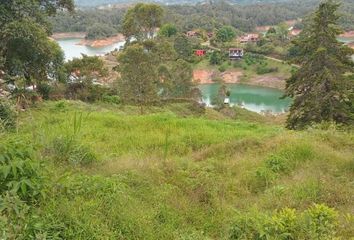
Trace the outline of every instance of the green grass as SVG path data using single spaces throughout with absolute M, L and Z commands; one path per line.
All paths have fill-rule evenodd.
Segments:
M 232 118 L 209 109 L 203 114 L 196 115 L 181 104 L 170 105 L 163 108 L 149 108 L 146 115 L 135 114 L 140 111 L 134 107 L 125 107 L 109 105 L 91 105 L 75 102 L 46 102 L 36 108 L 21 114 L 19 132 L 7 134 L 5 138 L 22 138 L 32 143 L 39 153 L 39 158 L 45 167 L 47 183 L 46 198 L 35 209 L 30 221 L 38 223 L 39 228 L 49 236 L 59 234 L 57 239 L 229 239 L 231 230 L 239 216 L 263 216 L 287 207 L 303 212 L 312 207 L 314 203 L 325 204 L 339 212 L 340 223 L 336 235 L 348 240 L 354 234 L 353 215 L 354 190 L 352 180 L 354 176 L 354 134 L 332 130 L 311 130 L 304 132 L 287 131 L 281 125 L 251 113 L 237 110 L 239 114 Z M 65 161 L 57 162 L 52 150 L 55 138 L 73 136 L 76 142 L 85 146 L 97 159 L 89 165 L 77 165 Z M 82 123 L 75 135 L 73 126 L 74 118 L 82 114 Z

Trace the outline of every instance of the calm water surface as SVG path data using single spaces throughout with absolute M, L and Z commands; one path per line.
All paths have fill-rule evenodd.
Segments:
M 252 111 L 259 112 L 269 111 L 273 113 L 281 113 L 287 111 L 291 101 L 290 99 L 278 99 L 283 95 L 282 91 L 275 89 L 256 86 L 252 86 L 240 84 L 226 84 L 231 91 L 230 101 L 231 105 L 238 105 Z M 88 47 L 88 46 L 77 45 L 81 39 L 75 38 L 66 39 L 58 40 L 58 42 L 65 54 L 65 59 L 70 60 L 75 57 L 81 57 L 81 54 L 85 54 L 90 56 L 103 55 L 112 51 L 124 45 L 124 42 L 120 42 L 107 47 L 97 48 Z M 216 97 L 220 84 L 214 84 L 200 85 L 199 88 L 201 89 L 203 96 L 203 101 L 209 106 L 211 106 L 212 99 Z
M 228 88 L 231 92 L 230 101 L 231 105 L 237 105 L 258 113 L 262 112 L 269 111 L 273 113 L 282 113 L 287 111 L 289 106 L 291 102 L 291 99 L 278 99 L 283 95 L 282 91 L 276 89 L 240 84 L 226 84 Z M 203 101 L 209 106 L 211 106 L 211 102 L 217 95 L 220 84 L 214 83 L 216 84 L 210 84 L 200 85 L 199 87 L 202 92 L 203 97 Z
M 87 46 L 77 45 L 81 40 L 82 39 L 76 38 L 68 38 L 70 39 L 65 39 L 57 40 L 58 43 L 63 50 L 65 54 L 65 59 L 68 60 L 72 60 L 70 59 L 81 57 L 81 54 L 85 54 L 89 56 L 102 55 L 103 55 L 112 51 L 116 49 L 119 49 L 119 47 L 124 46 L 125 42 L 119 42 L 109 46 L 97 48 L 95 48 Z

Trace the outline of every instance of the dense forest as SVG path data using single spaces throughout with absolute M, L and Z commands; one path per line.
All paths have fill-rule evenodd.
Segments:
M 286 1 L 279 3 L 273 3 L 272 1 L 253 4 L 242 5 L 229 3 L 225 1 L 217 1 L 209 3 L 197 4 L 193 6 L 187 5 L 176 5 L 164 6 L 165 12 L 164 22 L 174 23 L 180 31 L 185 31 L 200 28 L 210 31 L 224 25 L 230 25 L 244 32 L 254 31 L 256 26 L 272 25 L 276 25 L 284 21 L 303 18 L 311 12 L 319 2 L 318 0 L 300 0 L 298 1 Z M 96 23 L 96 30 L 98 25 L 102 25 L 102 32 L 106 31 L 110 28 L 109 32 L 116 31 L 120 31 L 121 21 L 126 9 L 124 8 L 114 8 L 102 10 L 96 9 L 77 10 L 74 14 L 70 13 L 61 13 L 51 19 L 54 32 L 73 32 L 77 31 L 88 32 L 92 25 Z M 340 21 L 341 25 L 347 30 L 352 30 L 354 25 L 354 2 L 350 0 L 345 0 L 341 8 L 342 14 Z M 96 36 L 101 37 L 101 33 Z

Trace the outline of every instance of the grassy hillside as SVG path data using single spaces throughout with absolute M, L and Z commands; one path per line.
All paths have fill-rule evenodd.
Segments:
M 91 105 L 75 102 L 47 102 L 20 115 L 18 133 L 2 133 L 0 143 L 34 149 L 35 162 L 39 162 L 43 185 L 43 198 L 35 203 L 22 222 L 29 223 L 22 229 L 23 233 L 40 233 L 50 239 L 326 239 L 317 234 L 322 226 L 332 240 L 333 234 L 346 240 L 354 236 L 354 190 L 353 186 L 354 172 L 354 134 L 346 132 L 314 129 L 303 132 L 287 131 L 273 119 L 239 110 L 221 113 L 210 109 L 197 114 L 191 106 L 180 104 L 148 109 L 146 115 L 137 115 L 138 110 L 133 107 Z M 317 219 L 324 219 L 322 224 Z M 19 219 L 18 225 L 23 226 Z

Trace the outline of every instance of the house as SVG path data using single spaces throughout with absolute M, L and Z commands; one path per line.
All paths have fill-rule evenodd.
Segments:
M 239 42 L 242 43 L 254 43 L 259 41 L 259 34 L 249 34 L 242 36 L 239 38 Z
M 244 54 L 244 50 L 241 48 L 230 48 L 229 51 L 229 56 L 230 60 L 235 60 L 240 59 L 242 58 Z
M 188 31 L 186 34 L 187 37 L 194 37 L 198 36 L 198 33 L 195 31 Z
M 298 36 L 301 32 L 303 30 L 298 29 L 294 29 L 294 27 L 289 33 L 290 36 Z
M 214 33 L 212 32 L 208 32 L 207 34 L 208 38 L 212 38 L 214 35 Z
M 206 54 L 206 50 L 198 49 L 199 50 L 195 50 L 195 55 L 198 56 L 204 56 Z

